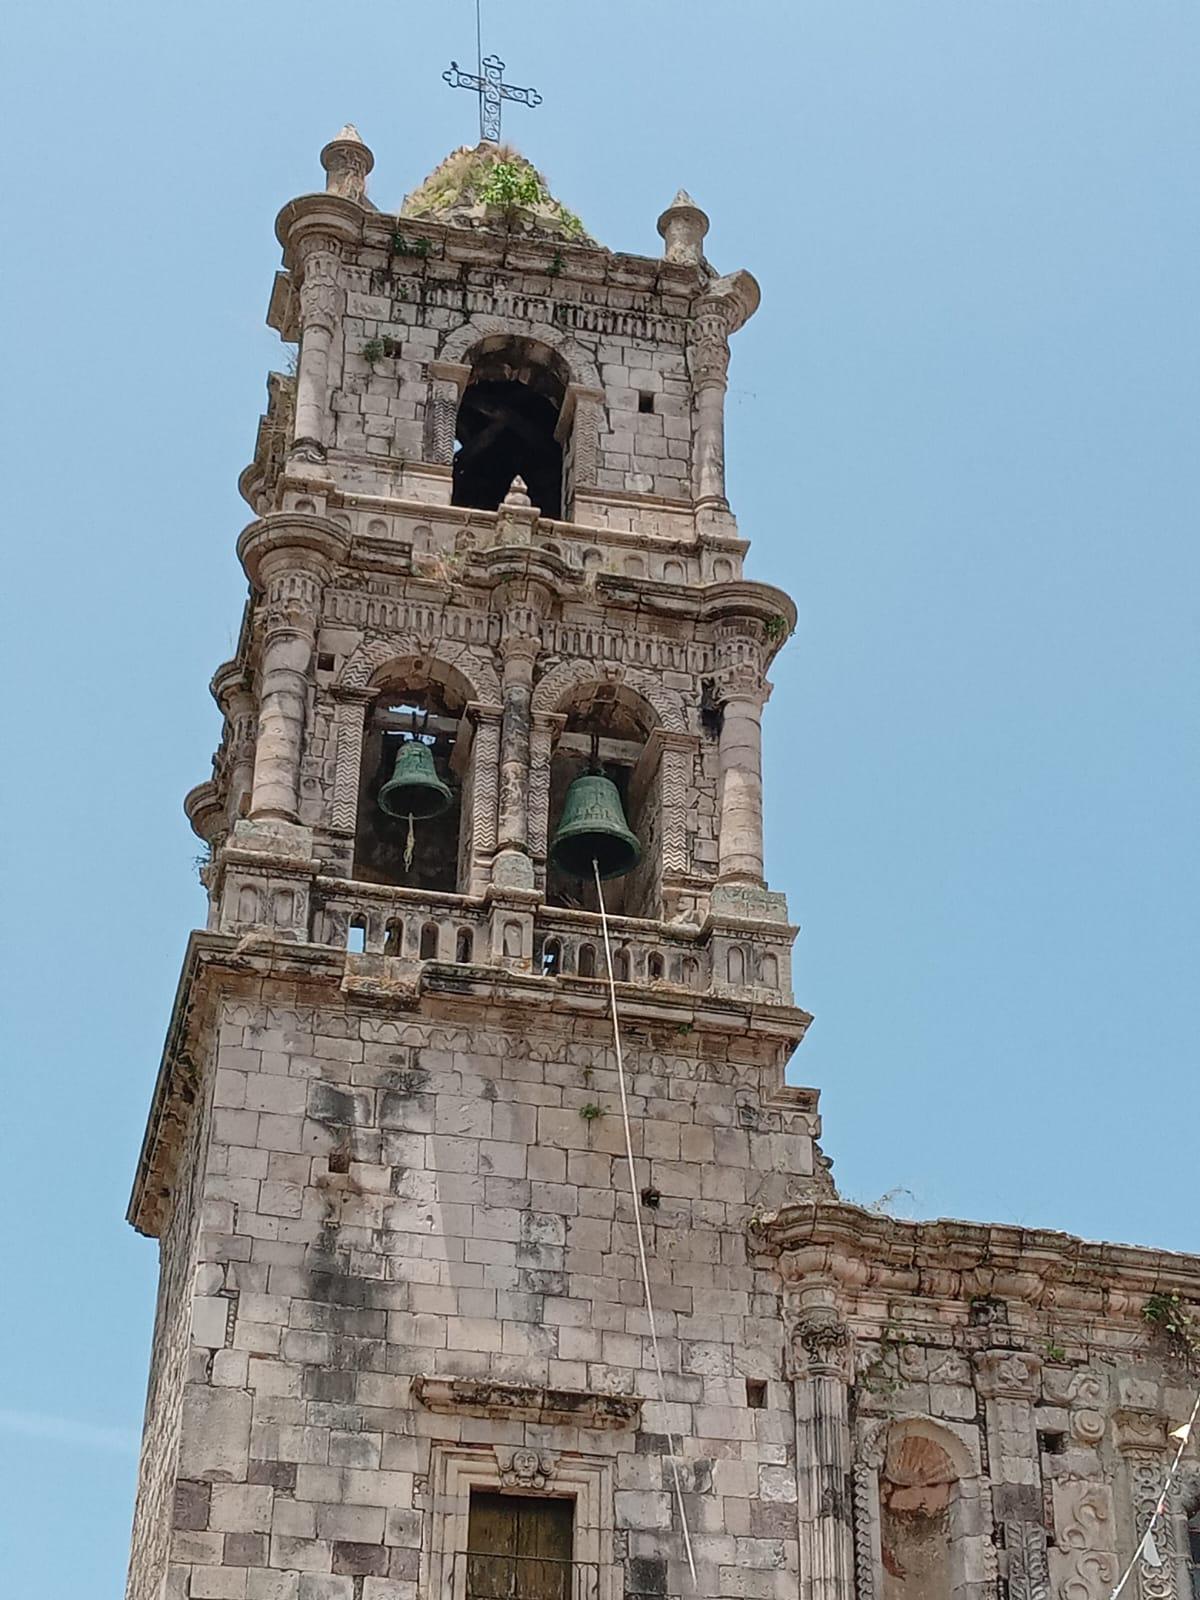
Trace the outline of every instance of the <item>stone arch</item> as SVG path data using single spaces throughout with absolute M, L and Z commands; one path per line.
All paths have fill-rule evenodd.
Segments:
M 467 364 L 474 347 L 486 339 L 498 336 L 526 338 L 544 345 L 555 353 L 569 368 L 572 383 L 599 391 L 603 387 L 598 367 L 579 343 L 550 324 L 517 317 L 507 318 L 483 315 L 468 320 L 446 334 L 438 353 L 438 359 L 446 363 Z
M 904 1595 L 932 1600 L 985 1600 L 994 1592 L 995 1558 L 985 1511 L 988 1499 L 978 1456 L 978 1440 L 971 1432 L 918 1413 L 910 1413 L 872 1423 L 860 1432 L 853 1475 L 854 1531 L 859 1594 L 867 1600 L 901 1600 Z
M 636 692 L 654 712 L 659 726 L 670 732 L 686 732 L 686 722 L 682 710 L 654 677 L 641 669 L 626 667 L 598 667 L 593 661 L 575 660 L 560 663 L 540 678 L 533 691 L 530 709 L 535 713 L 552 713 L 558 710 L 574 691 L 589 683 L 610 679 Z
M 906 1438 L 916 1438 L 926 1440 L 941 1450 L 948 1458 L 959 1482 L 979 1476 L 980 1468 L 979 1463 L 966 1441 L 944 1423 L 922 1413 L 905 1413 L 890 1419 L 880 1429 L 873 1443 L 874 1465 L 882 1466 L 889 1450 Z
M 413 635 L 405 634 L 365 641 L 356 647 L 344 664 L 334 687 L 334 692 L 365 690 L 382 670 L 394 663 L 416 659 L 448 668 L 462 680 L 467 690 L 467 698 L 483 705 L 499 708 L 501 704 L 501 691 L 499 678 L 492 664 L 465 646 L 441 642 L 432 646 Z

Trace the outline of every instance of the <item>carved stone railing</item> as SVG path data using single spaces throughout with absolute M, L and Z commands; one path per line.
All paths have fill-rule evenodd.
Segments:
M 711 987 L 712 970 L 709 949 L 697 928 L 674 928 L 649 919 L 612 917 L 608 920 L 616 981 L 653 985 L 706 993 Z M 607 979 L 601 918 L 597 913 L 542 906 L 535 912 L 535 967 L 548 977 Z
M 315 943 L 406 958 L 482 964 L 487 961 L 489 917 L 481 902 L 467 897 L 322 877 L 313 888 L 310 939 Z
M 365 955 L 502 967 L 558 980 L 604 983 L 607 977 L 602 923 L 598 913 L 539 904 L 530 893 L 512 897 L 493 891 L 481 896 L 425 891 L 317 875 L 304 898 L 308 929 L 287 935 Z M 670 994 L 712 995 L 771 1004 L 791 1004 L 788 955 L 792 929 L 786 925 L 708 920 L 703 927 L 613 915 L 608 923 L 616 981 Z M 223 931 L 244 932 L 252 923 L 234 919 Z

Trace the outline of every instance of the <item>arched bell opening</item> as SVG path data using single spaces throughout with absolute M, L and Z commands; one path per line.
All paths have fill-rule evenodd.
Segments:
M 620 683 L 602 682 L 579 686 L 559 709 L 567 718 L 551 758 L 548 819 L 550 846 L 546 869 L 546 898 L 548 905 L 598 911 L 599 903 L 587 850 L 570 852 L 555 847 L 580 797 L 575 781 L 594 774 L 610 781 L 612 790 L 598 796 L 608 808 L 614 836 L 624 827 L 634 836 L 636 861 L 630 869 L 605 877 L 604 901 L 609 914 L 651 918 L 658 916 L 661 894 L 661 810 L 656 746 L 649 741 L 658 717 L 642 697 Z M 619 843 L 615 855 L 624 853 Z
M 412 662 L 388 672 L 365 720 L 355 839 L 354 877 L 360 880 L 442 893 L 455 893 L 466 880 L 469 864 L 466 859 L 471 786 L 461 722 L 470 689 L 454 672 L 431 663 Z M 412 745 L 421 745 L 425 753 L 414 752 Z
M 519 337 L 493 336 L 478 345 L 470 361 L 471 374 L 460 400 L 456 421 L 456 446 L 453 462 L 452 504 L 491 511 L 497 510 L 516 476 L 524 479 L 531 502 L 546 518 L 561 518 L 563 503 L 563 449 L 557 434 L 570 373 L 560 355 L 536 341 Z

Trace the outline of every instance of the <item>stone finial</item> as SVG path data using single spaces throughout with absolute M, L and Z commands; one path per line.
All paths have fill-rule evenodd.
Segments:
M 321 150 L 320 159 L 326 174 L 326 191 L 351 200 L 362 202 L 366 197 L 366 179 L 374 165 L 374 158 L 353 124 L 346 124 L 336 136 Z
M 532 504 L 525 481 L 518 475 L 513 480 L 503 502 L 504 508 L 529 508 Z
M 688 265 L 700 265 L 703 260 L 703 241 L 709 229 L 709 218 L 696 204 L 684 189 L 680 189 L 671 204 L 660 216 L 656 226 L 664 241 L 664 257 L 669 262 Z

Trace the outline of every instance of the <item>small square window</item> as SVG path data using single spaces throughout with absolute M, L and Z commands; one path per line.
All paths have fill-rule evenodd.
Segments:
M 655 409 L 655 399 L 653 391 L 638 391 L 638 409 L 639 413 L 652 413 Z
M 753 1379 L 746 1379 L 746 1395 L 748 1407 L 752 1409 L 765 1409 L 767 1404 L 767 1380 Z
M 317 670 L 324 672 L 332 672 L 335 667 L 335 658 L 333 654 L 327 653 L 319 653 L 317 659 Z
M 1065 1434 L 1059 1431 L 1039 1431 L 1037 1436 L 1040 1453 L 1054 1455 L 1063 1454 L 1065 1447 Z

